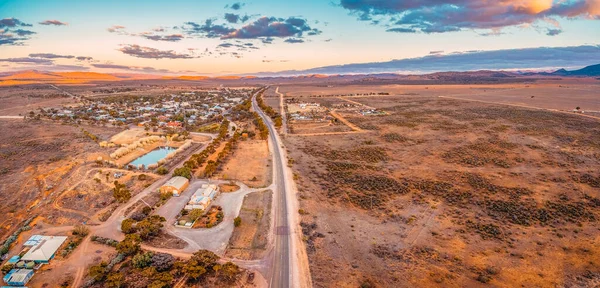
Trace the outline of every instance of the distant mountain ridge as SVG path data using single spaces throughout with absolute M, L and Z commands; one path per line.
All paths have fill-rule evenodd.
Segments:
M 587 66 L 578 70 L 572 70 L 560 69 L 553 72 L 520 72 L 485 70 L 473 71 L 457 71 L 439 72 L 418 75 L 412 74 L 381 73 L 347 74 L 333 74 L 327 75 L 321 74 L 285 75 L 272 76 L 268 75 L 258 76 L 218 76 L 214 77 L 204 76 L 170 76 L 146 74 L 111 73 L 85 72 L 54 72 L 31 70 L 0 73 L 0 86 L 35 84 L 80 84 L 105 81 L 160 80 L 197 81 L 240 81 L 246 83 L 265 81 L 281 81 L 285 80 L 306 82 L 339 81 L 348 83 L 367 84 L 402 83 L 414 84 L 419 83 L 427 84 L 436 81 L 440 83 L 493 83 L 521 81 L 528 81 L 526 76 L 583 77 L 600 77 L 600 64 Z
M 595 64 L 597 65 L 591 65 L 578 70 L 569 71 L 563 68 L 551 73 L 549 73 L 550 75 L 563 76 L 584 76 L 591 77 L 600 76 L 600 64 Z

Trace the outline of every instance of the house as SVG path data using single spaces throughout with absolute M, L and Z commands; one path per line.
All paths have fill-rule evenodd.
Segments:
M 167 127 L 172 128 L 180 128 L 182 127 L 182 123 L 178 121 L 171 121 L 166 124 Z
M 172 193 L 174 197 L 175 196 L 177 197 L 187 188 L 189 184 L 189 180 L 187 178 L 179 176 L 175 176 L 168 181 L 162 186 L 159 189 L 160 193 Z
M 4 282 L 12 286 L 25 286 L 33 276 L 34 275 L 34 271 L 30 269 L 12 269 L 10 272 L 3 277 Z
M 196 209 L 205 210 L 209 207 L 211 201 L 207 197 L 201 196 L 198 198 L 194 199 L 194 204 L 192 204 L 188 203 L 184 208 L 186 210 L 192 210 Z
M 193 194 L 185 207 L 186 210 L 201 209 L 206 210 L 217 195 L 219 190 L 218 186 L 214 184 L 203 184 L 201 188 L 200 188 Z
M 20 260 L 27 261 L 32 261 L 36 263 L 48 263 L 54 256 L 59 247 L 66 241 L 67 237 L 65 236 L 42 236 L 41 240 L 26 253 Z

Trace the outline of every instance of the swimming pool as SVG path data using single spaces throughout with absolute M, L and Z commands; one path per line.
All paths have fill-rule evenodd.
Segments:
M 150 166 L 149 165 L 157 163 L 160 160 L 164 158 L 170 153 L 176 150 L 176 148 L 165 146 L 164 147 L 160 147 L 153 150 L 137 158 L 133 161 L 128 164 L 136 166 L 140 165 L 144 165 L 146 167 Z

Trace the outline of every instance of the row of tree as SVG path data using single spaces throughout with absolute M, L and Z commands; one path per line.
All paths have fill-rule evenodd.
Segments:
M 215 152 L 220 143 L 228 137 L 228 133 L 229 127 L 230 122 L 226 119 L 224 119 L 219 127 L 219 131 L 218 135 L 204 150 L 199 153 L 193 154 L 188 161 L 185 162 L 183 166 L 178 168 L 174 170 L 173 176 L 179 176 L 191 179 L 194 171 L 202 166 L 206 161 L 211 154 Z M 211 161 L 207 165 L 208 168 Z
M 281 114 L 275 111 L 272 107 L 265 104 L 262 95 L 263 97 L 264 90 L 257 95 L 257 102 L 260 108 L 273 120 L 276 127 L 281 127 L 283 122 Z

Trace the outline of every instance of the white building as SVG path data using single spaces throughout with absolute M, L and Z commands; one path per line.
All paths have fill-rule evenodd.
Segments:
M 67 237 L 65 236 L 42 236 L 39 240 L 20 260 L 27 261 L 33 261 L 36 263 L 48 263 L 52 259 L 53 259 L 56 252 L 62 244 L 66 241 Z

